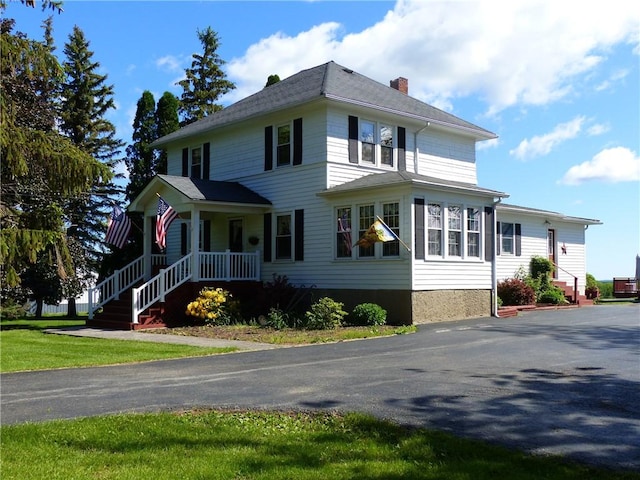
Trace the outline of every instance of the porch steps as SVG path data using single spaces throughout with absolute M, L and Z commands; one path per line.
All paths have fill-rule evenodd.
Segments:
M 86 324 L 88 327 L 105 328 L 119 330 L 134 330 L 166 327 L 164 320 L 164 315 L 165 311 L 164 306 L 158 305 L 154 305 L 147 310 L 140 316 L 138 325 L 132 322 L 132 290 L 127 290 L 121 294 L 119 300 L 113 300 L 104 306 L 102 312 L 96 314 L 93 320 L 87 320 Z

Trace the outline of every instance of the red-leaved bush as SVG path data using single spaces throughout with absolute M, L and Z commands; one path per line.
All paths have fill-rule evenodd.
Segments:
M 497 288 L 498 295 L 502 301 L 504 306 L 517 305 L 527 305 L 534 304 L 536 300 L 536 295 L 534 289 L 523 281 L 515 278 L 511 278 L 498 283 Z

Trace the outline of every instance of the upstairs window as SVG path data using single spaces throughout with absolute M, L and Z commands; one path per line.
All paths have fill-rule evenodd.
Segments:
M 202 178 L 202 152 L 201 147 L 191 148 L 191 162 L 190 160 L 191 168 L 191 177 L 197 179 Z
M 375 124 L 368 121 L 362 121 L 360 127 L 361 155 L 361 162 L 375 164 L 376 160 L 375 153 Z
M 291 162 L 291 126 L 288 124 L 282 125 L 277 128 L 277 166 L 289 165 Z
M 384 125 L 380 126 L 380 138 L 381 160 L 382 165 L 392 167 L 394 166 L 393 151 L 394 144 L 393 143 L 393 127 Z

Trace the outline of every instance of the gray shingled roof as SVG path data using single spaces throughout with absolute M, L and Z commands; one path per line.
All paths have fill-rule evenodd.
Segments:
M 483 139 L 496 138 L 495 134 L 491 132 L 409 96 L 331 61 L 325 64 L 302 71 L 289 77 L 200 120 L 155 141 L 152 146 L 159 147 L 176 140 L 199 134 L 223 126 L 310 102 L 322 97 L 332 100 L 390 112 L 407 117 L 464 131 Z
M 499 212 L 512 213 L 518 214 L 522 213 L 540 216 L 548 217 L 551 219 L 556 219 L 573 223 L 578 223 L 586 225 L 601 225 L 602 223 L 600 220 L 569 216 L 556 212 L 509 204 L 500 203 L 496 207 Z
M 202 200 L 229 203 L 266 205 L 271 205 L 271 202 L 238 182 L 215 181 L 168 175 L 158 175 L 159 178 L 188 198 L 192 200 Z
M 403 185 L 423 186 L 429 188 L 465 191 L 474 194 L 493 197 L 509 197 L 506 193 L 479 187 L 473 184 L 445 180 L 404 171 L 371 174 L 349 182 L 332 187 L 320 192 L 320 195 L 330 195 L 335 193 L 352 192 L 356 190 L 362 190 Z

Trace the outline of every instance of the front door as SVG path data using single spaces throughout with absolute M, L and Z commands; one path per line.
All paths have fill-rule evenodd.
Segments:
M 548 259 L 555 265 L 554 272 L 554 278 L 558 278 L 557 257 L 556 252 L 555 229 L 548 229 Z
M 230 219 L 229 222 L 229 247 L 228 247 L 231 252 L 243 252 L 243 219 Z

